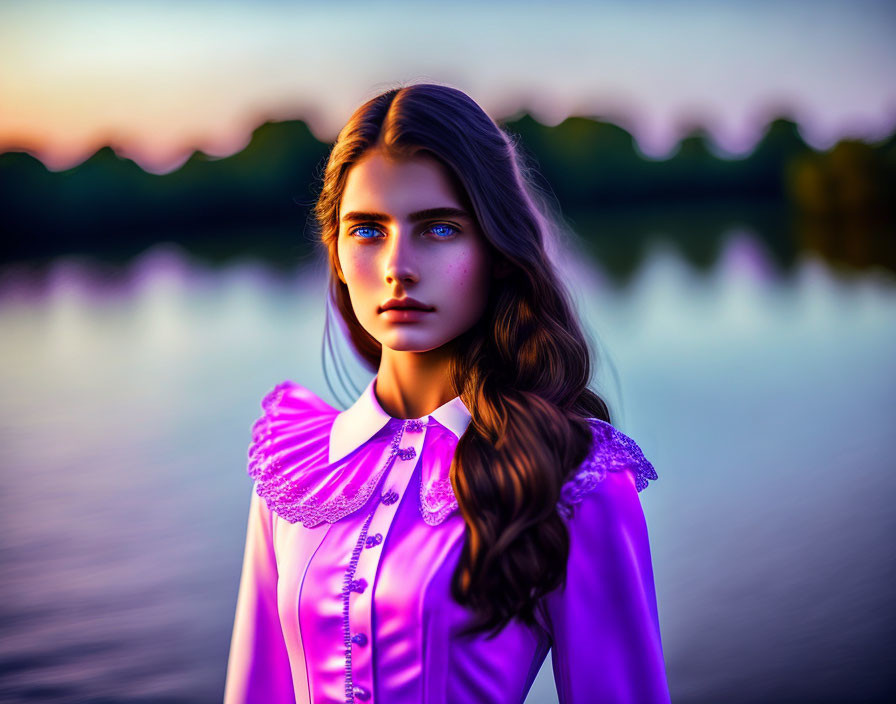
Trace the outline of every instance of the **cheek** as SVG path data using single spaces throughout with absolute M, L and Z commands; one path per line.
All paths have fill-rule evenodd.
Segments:
M 456 304 L 465 307 L 475 306 L 483 302 L 488 290 L 489 280 L 489 267 L 484 257 L 473 252 L 463 252 L 452 259 L 445 272 L 445 285 L 447 289 L 456 293 Z
M 371 281 L 375 280 L 376 276 L 374 263 L 370 257 L 366 257 L 351 248 L 347 248 L 339 253 L 340 264 L 347 284 L 350 290 L 370 285 Z

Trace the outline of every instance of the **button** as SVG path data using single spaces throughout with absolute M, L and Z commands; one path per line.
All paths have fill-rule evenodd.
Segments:
M 377 533 L 367 537 L 365 548 L 371 548 L 381 544 L 383 539 L 381 534 Z
M 362 687 L 356 685 L 353 688 L 353 693 L 354 697 L 362 701 L 367 701 L 370 697 L 370 692 Z
M 400 448 L 396 451 L 398 455 L 401 460 L 407 460 L 412 459 L 416 456 L 416 452 L 415 447 L 411 446 L 406 448 Z
M 352 642 L 362 646 L 366 645 L 368 641 L 366 634 L 362 633 L 356 633 L 351 639 Z
M 392 490 L 382 495 L 382 502 L 387 505 L 391 505 L 397 501 L 399 497 L 398 493 Z
M 352 581 L 350 585 L 349 590 L 359 593 L 363 593 L 367 585 L 366 579 L 361 578 L 360 579 Z

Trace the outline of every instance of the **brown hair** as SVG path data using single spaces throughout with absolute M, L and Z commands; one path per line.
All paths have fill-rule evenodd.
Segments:
M 509 273 L 491 288 L 487 308 L 479 322 L 455 340 L 450 368 L 451 384 L 471 412 L 471 423 L 458 442 L 451 469 L 451 482 L 467 528 L 462 554 L 452 580 L 452 598 L 473 610 L 474 618 L 463 634 L 488 631 L 495 635 L 514 617 L 532 625 L 537 601 L 564 581 L 569 551 L 569 533 L 556 507 L 562 485 L 586 457 L 593 439 L 586 417 L 610 421 L 608 406 L 589 386 L 592 354 L 568 295 L 544 247 L 556 224 L 545 212 L 513 136 L 501 129 L 474 100 L 460 90 L 438 84 L 420 83 L 390 89 L 360 105 L 340 132 L 330 153 L 314 213 L 319 237 L 329 256 L 330 293 L 357 352 L 374 371 L 378 368 L 382 346 L 357 322 L 347 288 L 337 275 L 338 211 L 348 172 L 364 153 L 374 147 L 399 158 L 423 150 L 441 160 L 462 186 L 480 229 L 495 255 L 509 263 Z

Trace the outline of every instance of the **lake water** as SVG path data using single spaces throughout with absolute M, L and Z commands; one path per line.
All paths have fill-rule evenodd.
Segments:
M 668 676 L 675 703 L 892 701 L 893 557 L 896 402 L 896 282 L 884 273 L 843 276 L 808 258 L 791 274 L 780 276 L 749 232 L 731 231 L 720 260 L 709 275 L 695 272 L 669 251 L 655 248 L 630 284 L 619 289 L 595 266 L 573 256 L 561 262 L 598 349 L 597 388 L 611 404 L 617 426 L 637 441 L 661 477 L 641 494 L 650 534 Z M 280 278 L 251 263 L 211 271 L 175 249 L 160 246 L 139 258 L 122 279 L 102 280 L 83 261 L 59 260 L 43 284 L 8 270 L 0 294 L 0 455 L 3 473 L 0 596 L 0 702 L 219 702 L 222 696 L 251 486 L 245 471 L 249 432 L 263 394 L 286 377 L 302 382 L 336 405 L 322 374 L 320 344 L 324 321 L 324 269 L 319 263 Z M 549 655 L 527 702 L 556 702 Z

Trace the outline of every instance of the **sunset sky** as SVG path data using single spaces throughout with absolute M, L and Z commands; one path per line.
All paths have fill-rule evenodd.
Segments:
M 805 139 L 820 149 L 844 136 L 880 139 L 896 129 L 896 2 L 767 1 L 685 2 L 634 0 L 627 2 L 384 2 L 307 2 L 87 1 L 5 0 L 0 3 L 0 150 L 29 149 L 55 170 L 77 164 L 105 143 L 157 173 L 175 168 L 195 149 L 225 156 L 245 146 L 253 128 L 267 119 L 305 118 L 319 138 L 329 141 L 359 102 L 396 83 L 425 80 L 451 84 L 470 93 L 495 118 L 526 110 L 552 125 L 571 113 L 607 118 L 631 130 L 645 155 L 667 156 L 684 129 L 705 124 L 724 154 L 750 151 L 770 118 L 782 114 L 798 121 Z

